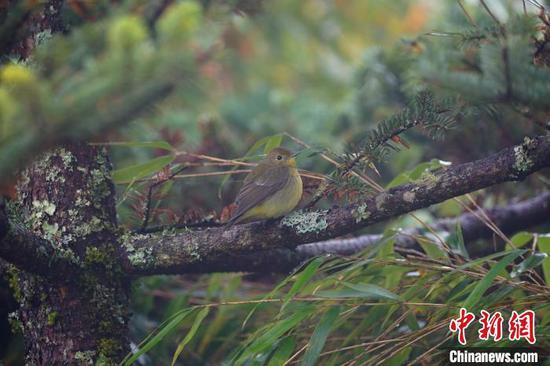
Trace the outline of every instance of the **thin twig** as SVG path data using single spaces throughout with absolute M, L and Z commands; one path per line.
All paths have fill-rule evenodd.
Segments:
M 457 0 L 457 2 L 465 15 L 468 21 L 472 26 L 477 27 L 477 25 L 474 20 L 465 8 L 464 5 L 461 0 Z
M 505 29 L 501 22 L 500 21 L 494 14 L 485 2 L 484 0 L 479 0 L 481 4 L 486 11 L 499 27 L 501 31 L 502 34 L 505 35 Z
M 225 159 L 207 155 L 202 154 L 198 154 L 185 151 L 177 151 L 175 156 L 189 156 L 200 159 L 223 163 L 229 163 L 232 165 L 250 166 L 254 166 L 257 164 L 253 163 L 249 163 L 242 161 L 238 159 Z
M 152 199 L 154 189 L 160 185 L 172 179 L 177 175 L 189 167 L 185 166 L 181 167 L 164 179 L 161 179 L 153 183 L 149 186 L 148 191 L 144 217 L 140 230 L 141 232 L 145 231 L 149 222 L 150 218 Z

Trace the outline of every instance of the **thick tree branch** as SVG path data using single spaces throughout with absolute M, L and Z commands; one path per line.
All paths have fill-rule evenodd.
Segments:
M 74 265 L 65 258 L 57 255 L 57 249 L 48 241 L 39 237 L 25 228 L 21 225 L 10 220 L 6 211 L 3 203 L 0 203 L 0 257 L 10 263 L 28 272 L 39 274 L 46 276 L 53 276 L 60 271 L 66 270 Z M 57 271 L 52 271 L 53 267 Z
M 548 222 L 550 218 L 550 191 L 545 191 L 536 197 L 503 207 L 483 210 L 493 222 L 506 235 L 515 233 L 522 230 Z M 384 236 L 381 234 L 370 234 L 351 238 L 330 240 L 302 245 L 296 248 L 296 252 L 305 258 L 329 253 L 347 255 L 358 252 L 380 240 Z M 466 245 L 476 240 L 490 238 L 495 234 L 480 218 L 480 212 L 466 213 L 456 218 L 439 220 L 429 226 L 437 232 L 443 231 L 449 232 L 454 230 L 458 221 L 462 229 L 462 234 Z M 412 248 L 417 246 L 416 236 L 424 233 L 426 229 L 414 228 L 403 232 L 396 237 L 396 245 L 405 248 Z
M 384 236 L 381 234 L 369 234 L 351 238 L 338 238 L 315 243 L 303 244 L 294 249 L 280 248 L 236 256 L 226 261 L 209 262 L 207 266 L 188 266 L 184 268 L 185 273 L 212 271 L 222 272 L 227 271 L 269 273 L 287 273 L 311 257 L 324 254 L 351 255 L 377 243 Z M 512 234 L 525 229 L 548 222 L 550 215 L 550 191 L 547 191 L 533 198 L 506 206 L 484 210 L 491 220 L 506 234 Z M 477 240 L 490 238 L 494 233 L 473 213 L 466 213 L 456 218 L 439 220 L 430 225 L 435 231 L 453 231 L 458 220 L 460 224 L 467 249 L 472 252 L 472 243 Z M 403 248 L 412 248 L 417 247 L 415 236 L 423 233 L 424 229 L 414 228 L 406 231 L 396 236 L 396 246 Z
M 550 136 L 540 136 L 533 139 L 526 138 L 523 144 L 505 149 L 484 159 L 452 166 L 427 174 L 416 182 L 402 185 L 368 198 L 364 202 L 334 209 L 308 212 L 295 212 L 276 222 L 262 222 L 239 225 L 229 228 L 214 228 L 176 233 L 169 233 L 133 236 L 125 239 L 123 243 L 128 253 L 127 270 L 136 275 L 217 271 L 216 265 L 224 263 L 228 266 L 240 256 L 257 252 L 282 248 L 294 248 L 301 244 L 311 243 L 340 236 L 381 221 L 444 201 L 451 198 L 504 182 L 521 180 L 530 174 L 550 165 Z

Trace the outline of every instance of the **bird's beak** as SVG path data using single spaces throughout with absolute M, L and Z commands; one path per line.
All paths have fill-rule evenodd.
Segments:
M 291 158 L 295 158 L 296 156 L 300 154 L 300 151 L 296 152 L 291 155 Z
M 288 159 L 288 166 L 295 167 L 296 167 L 296 162 L 295 158 L 291 157 L 292 158 Z

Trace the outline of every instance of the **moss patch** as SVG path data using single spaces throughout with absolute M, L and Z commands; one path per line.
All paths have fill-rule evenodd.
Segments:
M 47 319 L 47 323 L 49 326 L 53 326 L 55 324 L 58 314 L 58 313 L 54 311 L 49 313 L 48 312 Z

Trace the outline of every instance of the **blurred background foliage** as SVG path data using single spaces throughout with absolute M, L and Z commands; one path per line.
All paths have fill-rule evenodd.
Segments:
M 235 168 L 231 163 L 214 164 L 203 156 L 234 159 L 263 152 L 261 148 L 248 150 L 263 137 L 268 144 L 281 143 L 297 151 L 304 148 L 292 136 L 312 146 L 299 156 L 300 168 L 329 175 L 335 168 L 319 155 L 320 150 L 340 162 L 360 150 L 381 120 L 390 120 L 423 90 L 431 90 L 442 105 L 449 106 L 452 128 L 444 132 L 445 141 L 431 139 L 426 127 L 410 130 L 392 148 L 398 150 L 383 158 L 371 156 L 379 175 L 368 167 L 366 172 L 384 187 L 396 177 L 401 184 L 447 161 L 455 163 L 478 159 L 505 146 L 521 142 L 524 136 L 543 133 L 550 108 L 550 58 L 534 54 L 542 33 L 539 1 L 339 1 L 317 0 L 247 1 L 73 1 L 61 5 L 59 29 L 41 29 L 34 37 L 18 34 L 19 43 L 0 38 L 0 46 L 12 50 L 1 55 L 0 86 L 0 171 L 3 194 L 13 195 L 13 171 L 35 153 L 67 140 L 84 138 L 107 146 L 114 165 L 120 224 L 129 230 L 141 226 L 150 183 L 161 182 L 155 191 L 150 226 L 218 219 L 232 199 L 244 175 L 235 173 L 225 185 L 223 175 L 203 175 Z M 315 260 L 267 297 L 288 299 L 286 305 L 249 303 L 214 307 L 207 314 L 190 306 L 264 298 L 285 276 L 224 274 L 149 278 L 136 281 L 133 305 L 132 338 L 137 343 L 172 315 L 181 318 L 169 328 L 174 332 L 137 360 L 144 365 L 169 364 L 178 345 L 195 322 L 198 327 L 176 363 L 183 365 L 234 364 L 281 365 L 309 342 L 312 331 L 319 340 L 330 329 L 337 329 L 326 342 L 334 352 L 323 357 L 323 364 L 398 364 L 416 359 L 448 337 L 443 327 L 454 312 L 453 305 L 473 301 L 469 297 L 498 258 L 470 264 L 452 262 L 454 266 L 469 265 L 474 277 L 416 263 L 403 266 L 393 249 L 394 229 L 418 225 L 417 219 L 406 216 L 368 228 L 364 232 L 386 232 L 386 238 L 374 249 L 350 259 Z M 544 320 L 539 322 L 541 338 L 548 345 L 549 308 L 541 302 L 548 294 L 538 260 L 529 262 L 524 271 L 537 271 L 536 287 L 519 286 L 509 272 L 491 296 L 475 305 L 498 308 L 528 296 Z M 520 184 L 504 184 L 473 195 L 475 203 L 487 208 L 528 197 L 549 186 L 548 174 L 536 174 Z M 453 200 L 415 213 L 428 224 L 436 218 L 459 215 L 465 208 Z M 2 13 L 3 31 L 16 21 L 29 2 L 14 2 L 10 12 Z M 335 195 L 317 203 L 320 208 L 344 202 L 343 196 Z M 395 340 L 378 352 L 376 342 L 360 347 L 360 342 L 379 341 L 385 337 Z M 293 297 L 318 297 L 322 288 L 326 301 L 291 301 Z M 314 354 L 304 349 L 295 359 L 316 363 Z M 391 301 L 428 302 L 437 305 L 415 306 L 396 305 Z M 432 330 L 438 334 L 413 344 L 407 343 Z M 185 165 L 180 179 L 162 180 Z M 441 250 L 436 258 L 448 264 L 452 256 Z M 516 238 L 519 246 L 534 242 L 533 236 Z M 514 261 L 527 252 L 502 252 Z M 501 64 L 503 47 L 507 50 L 511 64 Z M 545 239 L 536 239 L 541 251 L 549 251 Z M 315 182 L 307 181 L 310 195 L 316 188 Z M 361 305 L 366 301 L 380 301 L 380 306 Z M 332 305 L 347 297 L 352 298 L 336 308 Z M 501 71 L 511 67 L 508 80 Z M 252 308 L 255 314 L 244 322 Z

